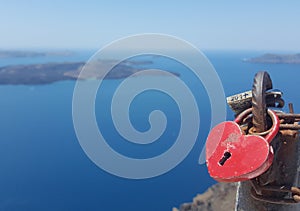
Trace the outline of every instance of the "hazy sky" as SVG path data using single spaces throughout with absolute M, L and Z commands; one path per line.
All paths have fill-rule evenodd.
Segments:
M 263 1 L 259 0 L 245 1 L 213 1 L 195 0 L 179 1 L 159 0 L 146 1 L 136 0 L 132 1 L 110 0 L 105 1 L 97 0 L 29 0 L 25 1 L 9 0 L 0 0 L 0 48 L 98 48 L 112 41 L 132 34 L 145 33 L 164 33 L 182 38 L 202 49 L 230 49 L 285 50 L 300 51 L 300 1 L 295 0 L 289 1 Z

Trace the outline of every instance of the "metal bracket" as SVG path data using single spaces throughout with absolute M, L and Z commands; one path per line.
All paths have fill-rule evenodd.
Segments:
M 300 190 L 298 187 L 278 186 L 260 186 L 254 178 L 253 180 L 251 180 L 252 187 L 251 191 L 251 195 L 254 199 L 265 202 L 277 204 L 295 204 L 300 202 Z M 281 197 L 273 197 L 275 196 L 271 194 L 273 193 L 283 193 L 285 194 Z M 264 194 L 264 191 L 266 191 L 270 194 L 266 195 Z

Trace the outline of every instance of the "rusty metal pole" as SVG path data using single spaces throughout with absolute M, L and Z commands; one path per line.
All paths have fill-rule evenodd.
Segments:
M 300 148 L 298 143 L 299 139 L 298 133 L 299 127 L 299 114 L 293 114 L 294 112 L 293 106 L 290 104 L 289 106 L 290 114 L 279 113 L 279 117 L 281 116 L 282 123 L 280 126 L 280 131 L 271 144 L 275 152 L 275 156 L 272 165 L 267 172 L 256 178 L 251 181 L 240 182 L 238 186 L 235 210 L 238 211 L 267 211 L 271 210 L 278 211 L 292 211 L 300 210 L 300 205 L 293 202 L 299 202 L 299 195 L 300 190 L 295 187 L 299 187 L 298 174 L 298 167 L 300 163 L 299 158 L 299 152 Z M 253 121 L 254 132 L 259 133 L 265 131 L 268 127 L 266 112 L 265 91 L 272 88 L 272 83 L 269 75 L 265 72 L 259 72 L 255 77 L 252 92 Z M 293 194 L 289 193 L 293 190 Z M 295 194 L 295 189 L 297 193 Z

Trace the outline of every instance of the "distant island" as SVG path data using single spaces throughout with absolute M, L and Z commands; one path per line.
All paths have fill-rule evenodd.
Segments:
M 151 61 L 124 61 L 115 66 L 105 77 L 103 69 L 104 70 L 116 63 L 114 60 L 100 60 L 95 63 L 91 64 L 94 66 L 89 66 L 90 71 L 80 74 L 82 69 L 86 64 L 83 62 L 52 63 L 41 64 L 21 65 L 16 65 L 0 67 L 0 84 L 21 84 L 25 85 L 36 84 L 46 84 L 64 80 L 71 80 L 100 79 L 118 79 L 125 78 L 143 69 L 138 66 L 141 65 L 151 63 Z M 176 73 L 171 73 L 177 76 L 180 75 Z M 164 75 L 164 73 L 159 73 L 159 75 Z
M 256 63 L 276 64 L 300 64 L 300 53 L 296 54 L 272 54 L 268 53 L 261 56 L 247 59 L 244 59 L 245 62 Z
M 32 57 L 30 58 L 39 57 L 56 56 L 69 56 L 73 54 L 73 52 L 69 51 L 55 51 L 43 52 L 27 51 L 15 50 L 17 51 L 11 50 L 0 50 L 0 59 L 5 58 L 23 58 Z

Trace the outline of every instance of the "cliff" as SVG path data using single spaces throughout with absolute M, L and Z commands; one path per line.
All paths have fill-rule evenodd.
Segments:
M 173 211 L 233 211 L 235 208 L 235 202 L 236 192 L 237 188 L 236 183 L 218 183 L 209 188 L 206 192 L 202 194 L 198 194 L 193 200 L 193 202 L 189 203 L 185 203 L 181 205 L 179 209 L 173 207 Z

